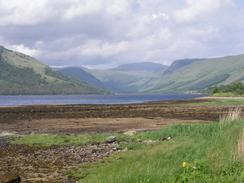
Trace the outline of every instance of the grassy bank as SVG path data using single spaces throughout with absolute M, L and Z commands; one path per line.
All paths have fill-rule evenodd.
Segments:
M 241 154 L 244 153 L 243 149 L 238 148 L 238 142 L 242 135 L 244 124 L 244 120 L 236 120 L 232 121 L 225 119 L 220 122 L 216 122 L 205 124 L 179 125 L 169 126 L 158 131 L 141 132 L 131 136 L 122 134 L 95 134 L 73 135 L 28 135 L 11 139 L 13 144 L 22 144 L 44 146 L 50 146 L 55 145 L 59 146 L 68 145 L 82 145 L 94 142 L 104 142 L 110 135 L 114 135 L 119 143 L 120 148 L 126 151 L 117 153 L 110 157 L 96 163 L 83 164 L 79 169 L 73 170 L 67 170 L 69 176 L 76 177 L 80 182 L 103 183 L 153 183 L 157 182 L 168 183 L 184 183 L 188 182 L 199 183 L 212 183 L 219 182 L 223 183 L 238 182 L 244 182 L 244 167 Z M 170 137 L 170 140 L 161 140 Z
M 184 104 L 184 105 L 193 106 L 227 106 L 225 107 L 230 106 L 235 106 L 233 107 L 240 106 L 244 106 L 244 96 L 243 98 L 241 97 L 227 97 L 229 98 L 222 97 L 224 98 L 218 97 L 220 98 L 209 97 L 208 99 L 204 100 L 201 102 L 199 101 L 195 103 Z
M 72 175 L 80 179 L 79 182 L 96 182 L 105 183 L 112 182 L 131 183 L 178 182 L 194 182 L 198 183 L 205 182 L 244 182 L 244 168 L 240 157 L 237 153 L 237 143 L 243 127 L 243 121 L 235 121 L 230 123 L 230 122 L 206 124 L 186 125 L 178 125 L 169 127 L 157 132 L 149 132 L 137 134 L 134 138 L 141 139 L 146 139 L 157 140 L 162 137 L 170 136 L 174 139 L 168 141 L 159 142 L 158 140 L 155 144 L 139 145 L 136 141 L 132 141 L 129 146 L 129 151 L 115 155 L 99 163 L 85 165 L 76 171 L 72 171 Z
M 244 97 L 244 94 L 238 94 L 231 92 L 221 92 L 213 94 L 214 97 Z

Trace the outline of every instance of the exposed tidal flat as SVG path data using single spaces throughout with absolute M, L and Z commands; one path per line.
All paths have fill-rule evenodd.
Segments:
M 135 104 L 102 104 L 96 105 L 92 104 L 60 105 L 37 105 L 0 107 L 0 128 L 1 132 L 0 143 L 0 177 L 2 182 L 20 177 L 23 182 L 188 182 L 243 182 L 243 172 L 242 155 L 244 151 L 242 144 L 244 100 L 240 98 L 200 98 L 196 99 L 154 102 Z

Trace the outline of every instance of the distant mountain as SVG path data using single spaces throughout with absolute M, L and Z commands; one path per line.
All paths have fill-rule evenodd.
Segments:
M 64 76 L 60 73 L 54 71 L 47 66 L 41 63 L 35 59 L 31 57 L 21 53 L 12 51 L 0 46 L 0 95 L 31 94 L 84 94 L 99 93 L 103 93 L 103 90 L 98 89 L 87 84 L 82 82 L 72 80 L 69 78 Z
M 230 56 L 218 58 L 206 59 L 192 59 L 188 60 L 178 61 L 174 63 L 165 71 L 160 80 L 156 86 L 147 92 L 181 92 L 198 91 L 202 91 L 210 87 L 217 85 L 223 85 L 231 83 L 236 81 L 240 81 L 244 82 L 244 55 L 239 55 L 235 56 Z
M 106 89 L 105 85 L 99 80 L 91 74 L 84 69 L 80 67 L 65 67 L 67 68 L 63 68 L 56 70 L 66 76 L 71 78 L 75 80 L 77 80 L 81 82 L 85 82 L 90 85 L 95 87 L 100 88 Z
M 176 61 L 168 67 L 160 64 L 147 62 L 122 65 L 112 69 L 100 70 L 91 70 L 83 68 L 79 68 L 73 67 L 60 69 L 59 71 L 55 71 L 31 57 L 23 54 L 6 49 L 0 45 L 0 95 L 33 94 L 103 94 L 109 91 L 117 93 L 146 93 L 187 92 L 201 92 L 206 90 L 210 87 L 229 84 L 238 81 L 244 82 L 244 55 L 230 56 L 218 58 L 204 59 L 185 59 Z
M 160 64 L 152 63 L 147 63 L 149 62 L 145 63 L 137 63 L 122 65 L 112 69 L 102 70 L 90 70 L 91 73 L 97 78 L 104 83 L 105 86 L 113 92 L 122 93 L 132 93 L 143 92 L 147 90 L 148 88 L 152 88 L 156 84 L 158 80 L 160 80 L 161 75 L 167 68 L 168 67 Z
M 171 74 L 175 72 L 177 72 L 177 70 L 181 69 L 181 68 L 191 64 L 195 62 L 205 60 L 203 59 L 180 59 L 182 60 L 177 60 L 172 63 L 164 72 L 164 74 Z
M 117 67 L 112 70 L 121 71 L 138 71 L 142 72 L 140 71 L 151 72 L 161 72 L 167 69 L 167 66 L 161 64 L 149 62 L 143 62 L 139 63 L 125 64 L 124 64 Z

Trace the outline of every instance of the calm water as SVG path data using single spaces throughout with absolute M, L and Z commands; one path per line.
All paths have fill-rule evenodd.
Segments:
M 10 106 L 29 105 L 33 105 L 56 104 L 119 104 L 140 103 L 152 101 L 175 100 L 184 99 L 190 99 L 195 98 L 200 96 L 201 95 L 185 94 L 165 94 L 161 95 L 157 94 L 159 95 L 37 95 L 15 96 L 0 96 L 0 106 Z

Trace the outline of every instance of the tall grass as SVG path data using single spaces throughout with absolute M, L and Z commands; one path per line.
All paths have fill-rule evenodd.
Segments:
M 173 137 L 171 141 L 158 142 L 158 144 L 144 145 L 126 152 L 115 155 L 102 162 L 84 166 L 72 173 L 73 176 L 79 177 L 79 182 L 114 183 L 156 183 L 160 182 L 165 183 L 177 182 L 210 183 L 221 182 L 225 183 L 236 182 L 244 182 L 244 168 L 237 156 L 237 144 L 239 136 L 243 128 L 243 120 L 236 121 L 226 122 L 223 127 L 220 123 L 185 125 L 176 125 L 154 132 L 147 132 L 138 134 L 133 138 L 144 139 L 152 139 L 156 140 L 162 137 L 169 136 Z
M 241 114 L 242 110 L 240 107 L 236 107 L 234 108 L 229 110 L 227 114 L 224 114 L 224 115 L 220 117 L 220 122 L 223 123 L 228 122 L 232 122 L 238 120 L 242 119 L 241 118 Z

